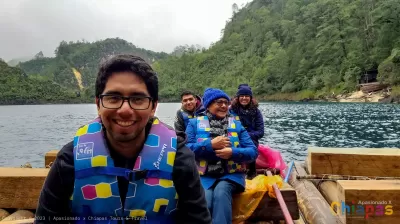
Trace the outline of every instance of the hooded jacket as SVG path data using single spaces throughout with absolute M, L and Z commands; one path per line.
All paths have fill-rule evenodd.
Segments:
M 194 112 L 190 112 L 184 109 L 183 107 L 178 110 L 174 121 L 174 127 L 176 131 L 186 132 L 185 131 L 190 118 L 188 120 L 187 116 L 195 117 L 205 111 L 205 109 L 203 105 L 202 99 L 200 96 L 196 95 L 197 103 Z M 186 112 L 186 116 L 185 114 Z M 185 121 L 186 119 L 186 123 Z

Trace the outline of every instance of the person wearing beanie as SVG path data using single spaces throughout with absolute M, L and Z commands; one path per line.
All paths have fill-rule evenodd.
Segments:
M 235 117 L 229 114 L 230 97 L 226 93 L 219 89 L 207 88 L 203 95 L 203 104 L 206 110 L 203 114 L 190 120 L 186 129 L 187 139 L 186 145 L 194 152 L 197 166 L 202 185 L 205 190 L 207 204 L 212 216 L 212 223 L 219 224 L 232 224 L 232 195 L 245 191 L 246 164 L 254 162 L 258 155 L 257 149 L 246 130 L 241 124 L 240 120 L 236 120 Z
M 258 108 L 258 103 L 254 97 L 251 88 L 248 84 L 241 84 L 238 86 L 238 90 L 232 102 L 229 112 L 233 115 L 239 116 L 240 120 L 242 124 L 248 132 L 254 144 L 258 147 L 259 141 L 264 135 L 264 124 L 263 117 L 261 112 Z M 255 162 L 249 164 L 249 169 L 248 176 L 251 178 L 256 175 L 256 166 Z

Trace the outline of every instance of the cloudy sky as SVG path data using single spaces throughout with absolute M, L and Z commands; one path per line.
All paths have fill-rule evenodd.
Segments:
M 205 47 L 219 39 L 221 31 L 232 14 L 232 3 L 238 4 L 239 8 L 252 0 L 116 0 L 1 0 L 0 13 L 0 57 L 7 61 L 14 58 L 32 56 L 41 50 L 47 56 L 52 56 L 55 49 L 62 40 L 75 41 L 84 39 L 90 42 L 107 38 L 119 37 L 128 41 L 139 47 L 157 51 L 171 52 L 175 46 L 187 44 L 198 44 Z

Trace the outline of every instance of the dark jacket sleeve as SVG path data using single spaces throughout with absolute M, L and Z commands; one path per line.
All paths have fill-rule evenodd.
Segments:
M 187 224 L 196 223 L 212 224 L 211 216 L 207 206 L 204 189 L 201 184 L 197 168 L 195 162 L 194 154 L 185 146 L 186 140 L 186 136 L 184 132 L 178 132 L 178 147 L 174 165 L 173 176 L 174 185 L 178 195 L 178 206 L 177 223 Z
M 179 109 L 176 114 L 176 116 L 174 122 L 174 127 L 176 131 L 185 132 L 186 127 L 185 126 L 182 114 Z
M 49 171 L 41 191 L 36 212 L 36 217 L 40 217 L 34 223 L 61 223 L 60 218 L 70 217 L 71 213 L 69 204 L 71 195 L 72 195 L 74 182 L 74 172 L 73 149 L 73 142 L 70 142 L 63 147 L 59 152 Z M 65 224 L 68 221 L 64 221 Z
M 255 129 L 254 131 L 250 131 L 249 134 L 252 139 L 257 139 L 257 140 L 261 139 L 264 135 L 264 123 L 262 114 L 260 110 L 258 109 L 257 108 L 257 112 L 255 120 Z

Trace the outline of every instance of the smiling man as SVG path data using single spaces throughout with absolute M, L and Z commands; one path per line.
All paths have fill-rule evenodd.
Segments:
M 181 108 L 177 111 L 174 124 L 175 130 L 179 132 L 185 132 L 185 131 L 190 119 L 194 118 L 200 114 L 201 113 L 205 111 L 205 109 L 203 106 L 201 97 L 194 94 L 193 92 L 189 91 L 185 91 L 181 93 L 181 104 L 182 104 Z
M 103 63 L 98 73 L 95 92 L 98 117 L 79 128 L 71 142 L 67 144 L 60 150 L 54 163 L 51 167 L 40 196 L 36 213 L 36 217 L 45 217 L 45 219 L 36 223 L 60 222 L 56 220 L 77 219 L 84 222 L 88 220 L 104 220 L 108 223 L 121 223 L 121 218 L 126 223 L 141 223 L 146 221 L 150 223 L 212 223 L 207 207 L 204 190 L 201 185 L 193 154 L 185 145 L 187 136 L 183 133 L 178 133 L 154 116 L 158 101 L 158 79 L 156 74 L 144 60 L 132 55 L 117 55 Z

